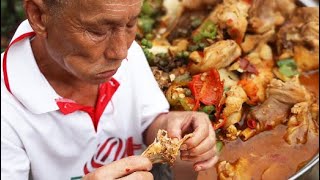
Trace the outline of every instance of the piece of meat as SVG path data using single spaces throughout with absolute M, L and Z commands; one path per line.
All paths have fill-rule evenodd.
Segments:
M 238 160 L 233 163 L 232 163 L 225 161 L 219 162 L 217 167 L 217 172 L 220 180 L 250 180 L 251 178 L 249 170 L 249 162 L 248 160 L 243 158 L 239 158 Z
M 151 68 L 151 69 L 156 80 L 159 86 L 162 90 L 165 89 L 167 89 L 171 84 L 169 76 L 169 74 L 159 69 L 158 67 L 154 66 L 152 67 Z
M 171 166 L 174 164 L 178 155 L 180 150 L 180 146 L 189 138 L 193 136 L 193 134 L 188 134 L 184 136 L 181 140 L 169 138 L 166 131 L 160 129 L 157 134 L 157 136 L 153 143 L 149 145 L 145 151 L 140 155 L 149 158 L 152 163 L 167 163 Z
M 296 7 L 294 0 L 253 0 L 252 6 L 251 7 L 249 11 L 249 31 L 259 34 L 261 34 L 273 29 L 281 25 L 285 22 L 285 18 L 291 15 L 295 9 Z
M 231 37 L 234 40 L 239 44 L 241 43 L 244 37 L 244 35 L 247 29 L 248 21 L 247 22 L 248 12 L 250 7 L 249 3 L 243 0 L 224 0 L 223 3 L 218 5 L 211 14 L 210 14 L 208 19 L 218 25 L 219 29 L 225 29 Z
M 284 25 L 280 29 L 277 35 L 277 50 L 280 55 L 284 54 L 288 54 L 287 56 L 293 57 L 297 64 L 299 68 L 303 71 L 307 71 L 311 70 L 318 69 L 319 65 L 319 7 L 303 7 L 301 8 L 297 8 L 295 12 L 293 17 Z
M 319 113 L 319 108 L 317 104 L 311 104 L 311 106 L 309 102 L 300 102 L 302 103 L 295 104 L 291 109 L 292 116 L 290 118 L 287 124 L 288 126 L 286 133 L 284 136 L 285 141 L 289 144 L 305 144 L 310 136 L 314 136 L 314 137 L 318 136 L 318 126 L 316 121 L 317 119 L 317 115 L 314 119 L 312 113 L 317 114 Z M 312 106 L 316 106 L 313 109 Z
M 208 47 L 204 49 L 204 52 L 195 51 L 191 53 L 189 57 L 190 61 L 190 71 L 192 74 L 196 74 L 201 73 L 208 71 L 213 68 L 218 69 L 224 68 L 228 66 L 238 58 L 241 54 L 241 49 L 237 43 L 235 41 L 231 40 L 222 40 L 224 41 L 219 41 Z
M 283 82 L 274 78 L 268 86 L 267 93 L 267 99 L 260 105 L 256 108 L 249 114 L 250 118 L 256 120 L 259 124 L 259 131 L 268 130 L 273 128 L 277 125 L 283 122 L 288 115 L 291 108 L 294 104 L 306 101 L 308 101 L 312 98 L 310 94 L 299 82 L 298 77 L 297 77 L 287 82 Z
M 225 107 L 223 110 L 223 116 L 227 119 L 225 124 L 224 127 L 224 128 L 228 128 L 229 126 L 234 124 L 240 121 L 241 120 L 242 112 L 242 107 L 243 103 L 247 101 L 247 96 L 245 92 L 242 88 L 241 86 L 235 85 L 231 87 L 229 91 L 226 92 L 227 97 L 226 98 L 225 103 Z
M 242 78 L 241 76 L 242 81 L 241 82 L 245 81 L 249 83 L 251 83 L 244 86 L 246 92 L 250 99 L 249 98 L 248 104 L 255 104 L 260 103 L 265 101 L 266 97 L 266 91 L 267 87 L 270 82 L 274 77 L 273 73 L 271 68 L 267 66 L 265 67 L 261 67 L 261 66 L 257 68 L 259 73 L 258 75 L 255 75 L 248 73 L 243 74 Z M 261 64 L 265 64 L 263 61 Z
M 244 40 L 241 44 L 241 49 L 242 47 L 243 52 L 247 53 L 253 50 L 258 46 L 261 44 L 265 44 L 270 41 L 271 41 L 275 34 L 275 30 L 273 29 L 270 30 L 262 34 L 248 34 L 246 35 Z
M 185 8 L 192 9 L 199 9 L 209 5 L 214 5 L 221 2 L 221 0 L 182 0 L 182 4 Z

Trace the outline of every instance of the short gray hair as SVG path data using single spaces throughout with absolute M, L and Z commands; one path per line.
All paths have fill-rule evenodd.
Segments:
M 43 0 L 44 4 L 48 7 L 48 10 L 54 14 L 59 13 L 65 5 L 72 3 L 70 1 L 72 0 Z

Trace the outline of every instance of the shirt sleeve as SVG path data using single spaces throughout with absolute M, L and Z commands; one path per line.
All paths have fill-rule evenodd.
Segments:
M 20 180 L 26 180 L 29 178 L 30 166 L 30 162 L 26 153 L 18 136 L 12 128 L 6 121 L 4 117 L 1 114 L 1 179 Z
M 169 104 L 164 94 L 161 90 L 153 75 L 152 71 L 142 50 L 138 43 L 134 42 L 132 46 L 133 46 L 133 51 L 130 52 L 128 60 L 130 65 L 133 69 L 132 75 L 135 78 L 133 86 L 137 94 L 138 98 L 138 103 L 140 110 L 140 114 L 141 124 L 140 128 L 141 134 L 148 127 L 159 114 L 169 112 Z

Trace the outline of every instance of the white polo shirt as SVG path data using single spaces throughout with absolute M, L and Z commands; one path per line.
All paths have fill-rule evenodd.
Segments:
M 100 106 L 101 113 L 87 113 L 93 108 L 86 109 L 69 100 L 64 99 L 57 94 L 40 71 L 34 58 L 30 44 L 30 38 L 26 37 L 12 45 L 8 50 L 5 65 L 4 62 L 4 53 L 1 54 L 1 179 L 20 180 L 28 179 L 29 175 L 36 180 L 69 180 L 79 179 L 85 174 L 90 172 L 103 165 L 127 156 L 140 154 L 144 148 L 142 134 L 159 113 L 168 112 L 169 106 L 165 98 L 153 76 L 146 59 L 139 45 L 135 41 L 130 47 L 127 59 L 123 61 L 113 80 L 100 87 L 100 99 L 107 107 Z M 18 28 L 13 40 L 26 33 L 33 31 L 28 22 L 24 21 Z M 6 85 L 10 88 L 11 94 L 7 89 Z

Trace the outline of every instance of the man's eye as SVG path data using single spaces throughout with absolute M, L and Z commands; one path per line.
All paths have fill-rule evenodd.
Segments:
M 89 30 L 86 30 L 85 33 L 87 36 L 88 37 L 94 41 L 99 41 L 103 40 L 106 36 L 106 34 L 101 32 Z
M 90 30 L 89 32 L 93 35 L 98 36 L 104 36 L 105 34 L 105 33 L 97 31 Z
M 132 28 L 136 26 L 137 20 L 135 20 L 127 24 L 128 29 L 129 28 Z

